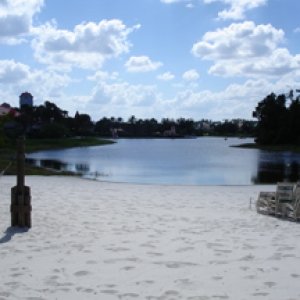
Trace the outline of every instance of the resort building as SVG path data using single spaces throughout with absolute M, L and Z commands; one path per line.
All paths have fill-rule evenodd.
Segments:
M 164 131 L 164 136 L 176 136 L 176 133 L 175 124 L 173 124 L 172 123 L 171 128 L 172 129 Z
M 0 105 L 0 117 L 5 115 L 9 113 L 9 112 L 13 114 L 13 116 L 19 116 L 20 114 L 7 103 L 4 102 L 4 103 Z

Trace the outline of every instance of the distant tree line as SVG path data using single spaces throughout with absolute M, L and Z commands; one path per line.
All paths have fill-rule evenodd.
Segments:
M 47 101 L 42 105 L 31 107 L 24 104 L 21 109 L 14 108 L 14 111 L 20 113 L 15 115 L 9 114 L 0 117 L 0 145 L 4 144 L 7 138 L 14 139 L 21 135 L 26 135 L 27 138 L 63 138 L 73 136 L 94 136 L 111 137 L 115 132 L 120 137 L 160 137 L 164 135 L 164 132 L 170 130 L 171 126 L 175 126 L 177 135 L 182 136 L 190 135 L 199 136 L 205 135 L 230 136 L 247 136 L 256 137 L 256 143 L 263 145 L 276 145 L 283 144 L 300 145 L 300 95 L 293 100 L 291 96 L 292 90 L 289 97 L 283 94 L 276 96 L 273 92 L 259 102 L 253 114 L 257 121 L 241 120 L 242 119 L 225 120 L 222 122 L 216 122 L 209 120 L 202 119 L 198 121 L 182 118 L 175 119 L 163 118 L 160 122 L 154 118 L 146 119 L 142 119 L 131 116 L 127 121 L 120 117 L 104 117 L 94 123 L 88 114 L 81 114 L 77 111 L 74 117 L 69 116 L 68 111 L 61 109 L 55 104 Z
M 14 109 L 21 114 L 13 119 L 8 116 L 5 120 L 9 121 L 4 126 L 0 132 L 0 136 L 4 132 L 6 136 L 12 139 L 24 134 L 28 138 L 42 139 L 51 138 L 63 138 L 73 136 L 94 136 L 111 137 L 115 132 L 120 137 L 160 137 L 164 135 L 164 132 L 170 130 L 171 126 L 175 126 L 177 136 L 201 136 L 205 134 L 227 136 L 231 135 L 236 136 L 255 136 L 256 132 L 256 122 L 244 120 L 227 120 L 223 122 L 214 122 L 210 120 L 205 120 L 195 121 L 192 119 L 179 118 L 175 119 L 164 118 L 160 121 L 153 118 L 147 119 L 142 119 L 131 116 L 127 121 L 120 117 L 104 117 L 94 123 L 88 114 L 81 114 L 77 111 L 74 117 L 69 116 L 69 112 L 60 108 L 55 104 L 47 101 L 43 105 L 35 106 L 22 105 L 21 109 Z
M 298 95 L 297 99 L 287 98 L 284 94 L 277 96 L 273 93 L 272 93 L 259 102 L 252 116 L 258 119 L 257 128 L 257 136 L 256 143 L 264 145 L 278 145 L 283 144 L 300 145 L 300 100 Z M 287 103 L 288 99 L 291 103 Z

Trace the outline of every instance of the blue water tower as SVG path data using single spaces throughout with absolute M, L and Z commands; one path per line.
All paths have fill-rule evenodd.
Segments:
M 20 109 L 23 105 L 27 105 L 31 107 L 33 106 L 33 97 L 30 93 L 26 92 L 25 92 L 20 95 Z

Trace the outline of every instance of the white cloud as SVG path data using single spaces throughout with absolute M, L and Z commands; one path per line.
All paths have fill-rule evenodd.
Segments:
M 87 79 L 93 81 L 103 81 L 109 79 L 117 79 L 118 75 L 118 73 L 117 72 L 113 72 L 112 74 L 107 73 L 109 72 L 98 71 L 92 76 L 88 76 Z
M 300 31 L 300 27 L 299 27 L 295 29 L 294 30 L 295 33 L 299 33 Z
M 206 90 L 199 92 L 194 92 L 190 89 L 178 93 L 168 104 L 171 107 L 177 107 L 177 111 L 181 113 L 181 116 L 185 115 L 189 117 L 193 117 L 196 121 L 200 118 L 207 118 L 215 120 L 221 120 L 225 118 L 235 118 L 238 114 L 239 118 L 252 119 L 252 112 L 259 101 L 266 95 L 273 91 L 276 84 L 273 85 L 266 80 L 262 79 L 256 81 L 252 80 L 249 80 L 242 85 L 236 84 L 231 84 L 228 88 L 221 92 L 214 93 L 210 91 Z M 199 111 L 201 111 L 201 115 L 199 115 Z
M 157 79 L 165 81 L 167 81 L 171 80 L 175 78 L 175 75 L 174 75 L 169 72 L 164 72 L 166 73 L 160 74 L 157 76 Z
M 233 19 L 237 20 L 246 18 L 245 17 L 245 12 L 248 10 L 256 8 L 261 6 L 267 4 L 268 0 L 204 0 L 204 3 L 221 2 L 230 5 L 230 9 L 224 10 L 218 13 L 218 17 L 221 19 Z
M 276 49 L 270 56 L 263 59 L 250 59 L 231 62 L 233 61 L 220 61 L 210 68 L 209 73 L 215 75 L 226 77 L 237 76 L 260 77 L 260 76 L 277 77 L 281 77 L 284 75 L 291 73 L 300 73 L 300 55 L 293 56 L 289 53 L 287 49 Z
M 225 59 L 242 59 L 252 57 L 268 56 L 275 50 L 278 43 L 284 41 L 284 31 L 275 29 L 272 25 L 260 25 L 256 26 L 253 22 L 248 21 L 241 23 L 234 23 L 227 27 L 213 32 L 209 32 L 204 35 L 202 41 L 194 44 L 191 51 L 195 56 L 210 60 Z
M 69 84 L 72 80 L 65 74 L 61 75 L 51 70 L 30 70 L 29 74 L 26 80 L 20 81 L 22 82 L 13 88 L 22 91 L 27 91 L 31 92 L 35 99 L 40 101 L 42 103 L 47 100 L 52 101 L 50 100 L 54 98 L 56 100 L 51 100 L 57 102 L 57 98 L 63 97 L 63 91 Z
M 182 83 L 176 83 L 172 85 L 176 88 L 183 88 L 186 86 Z
M 132 85 L 128 83 L 124 82 L 122 83 L 108 84 L 105 82 L 101 82 L 93 89 L 91 103 L 94 105 L 102 106 L 104 105 L 118 107 L 122 107 L 127 110 L 133 107 L 152 107 L 157 101 L 159 97 L 156 86 Z
M 189 81 L 193 81 L 198 79 L 199 77 L 199 75 L 195 69 L 192 69 L 188 71 L 183 74 L 183 79 Z
M 284 31 L 275 29 L 272 25 L 261 25 L 255 26 L 254 22 L 245 22 L 243 23 L 235 23 L 226 28 L 211 32 L 206 33 L 201 41 L 193 45 L 191 52 L 196 56 L 206 60 L 212 60 L 216 62 L 209 70 L 210 74 L 226 77 L 235 76 L 255 77 L 266 76 L 272 77 L 281 76 L 291 72 L 296 72 L 299 68 L 299 55 L 293 56 L 284 48 L 278 48 L 278 44 L 284 41 Z
M 129 72 L 146 72 L 155 70 L 164 64 L 160 63 L 162 62 L 153 62 L 146 56 L 132 56 L 125 64 L 126 67 Z
M 32 29 L 32 19 L 33 15 L 39 12 L 44 3 L 44 0 L 2 0 L 0 4 L 0 40 L 3 42 L 9 42 L 9 44 L 15 44 L 20 42 L 15 40 L 23 35 L 30 33 Z M 21 38 L 21 43 L 23 41 Z
M 73 66 L 84 68 L 95 69 L 100 68 L 105 60 L 128 52 L 131 45 L 127 38 L 130 33 L 135 29 L 139 28 L 139 24 L 131 28 L 127 28 L 120 20 L 103 20 L 97 24 L 92 22 L 84 24 L 77 25 L 73 32 L 65 30 L 57 30 L 55 24 L 47 24 L 41 28 L 37 39 L 33 41 L 32 45 L 35 50 L 35 56 L 40 62 L 50 64 L 58 68 L 70 68 Z
M 61 97 L 63 93 L 63 89 L 72 81 L 67 75 L 58 74 L 53 71 L 45 69 L 41 70 L 31 70 L 29 66 L 21 63 L 17 63 L 13 61 L 9 60 L 0 61 L 0 86 L 3 91 L 9 91 L 9 95 L 20 95 L 22 92 L 27 91 L 31 92 L 35 99 L 43 103 L 45 101 L 54 98 Z M 11 105 L 18 106 L 17 96 L 12 101 Z
M 15 84 L 23 80 L 29 76 L 29 68 L 28 66 L 21 63 L 15 63 L 14 61 L 10 60 L 2 60 L 4 61 L 0 61 L 0 84 L 10 84 L 14 83 Z
M 268 0 L 203 0 L 205 4 L 209 4 L 215 2 L 221 2 L 225 4 L 225 5 L 229 5 L 229 9 L 226 9 L 218 13 L 218 18 L 221 19 L 231 19 L 238 20 L 245 19 L 245 12 L 252 9 L 257 8 L 263 5 L 267 5 Z M 195 7 L 191 0 L 159 0 L 163 3 L 169 4 L 183 2 L 189 2 L 186 6 L 186 7 L 191 8 Z

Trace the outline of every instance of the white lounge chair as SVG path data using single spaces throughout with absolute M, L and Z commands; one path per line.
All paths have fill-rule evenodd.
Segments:
M 287 203 L 283 204 L 282 211 L 282 216 L 285 217 L 289 217 L 293 219 L 293 220 L 297 222 L 298 218 L 300 218 L 300 183 L 298 182 L 297 182 L 294 187 L 293 196 L 293 202 L 291 203 Z
M 296 197 L 300 197 L 300 182 L 297 182 L 294 187 L 293 196 L 293 197 L 298 198 Z
M 282 212 L 282 216 L 285 217 L 291 218 L 295 221 L 297 222 L 297 221 L 300 217 L 300 196 L 299 198 L 295 198 L 297 199 L 292 203 L 286 203 L 283 205 Z
M 269 202 L 273 200 L 275 201 L 275 192 L 264 192 L 264 191 L 259 193 L 256 203 L 256 209 L 258 213 L 268 213 Z
M 269 201 L 268 206 L 268 213 L 271 214 L 275 214 L 275 216 L 282 215 L 283 209 L 283 204 L 291 204 L 296 199 L 292 196 L 294 195 L 294 191 L 295 183 L 282 182 L 278 182 L 275 196 L 275 200 L 271 201 Z

